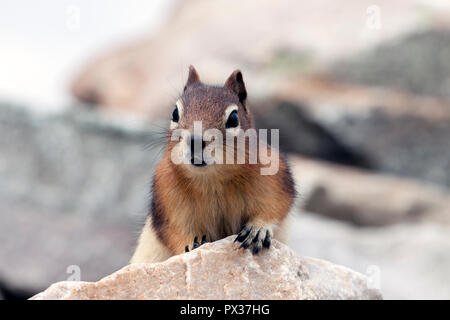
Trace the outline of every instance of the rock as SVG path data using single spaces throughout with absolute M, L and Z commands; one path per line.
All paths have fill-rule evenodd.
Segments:
M 9 287 L 9 285 L 4 279 L 0 279 L 0 300 L 25 300 L 29 298 L 37 292 L 35 291 L 29 290 L 29 286 L 24 289 L 16 287 Z
M 183 88 L 188 64 L 195 64 L 203 80 L 219 84 L 237 67 L 243 70 L 249 94 L 249 104 L 260 127 L 279 128 L 281 132 L 281 145 L 287 151 L 343 164 L 373 169 L 381 172 L 419 179 L 450 187 L 450 111 L 448 99 L 449 41 L 448 30 L 440 24 L 448 19 L 448 5 L 441 4 L 440 9 L 420 1 L 383 1 L 376 3 L 383 11 L 382 28 L 390 32 L 372 30 L 365 26 L 368 4 L 360 1 L 352 0 L 343 5 L 329 0 L 305 4 L 297 1 L 282 0 L 277 6 L 270 1 L 231 6 L 228 1 L 217 1 L 213 3 L 202 1 L 181 2 L 167 23 L 160 32 L 100 56 L 82 71 L 73 84 L 73 94 L 83 101 L 97 104 L 104 109 L 140 113 L 151 119 L 170 117 L 171 107 Z M 423 12 L 427 12 L 427 22 L 422 19 Z M 317 23 L 318 17 L 327 23 Z
M 367 168 L 371 167 L 370 161 L 363 156 L 360 152 L 347 146 L 327 129 L 310 116 L 301 106 L 287 100 L 283 101 L 266 100 L 257 103 L 258 107 L 253 112 L 256 127 L 264 129 L 279 129 L 279 137 L 280 149 L 284 152 L 299 154 L 309 157 L 320 159 L 345 165 Z
M 411 115 L 396 117 L 390 116 L 380 108 L 365 116 L 360 114 L 344 115 L 327 127 L 333 135 L 343 140 L 346 145 L 358 150 L 370 160 L 374 168 L 381 172 L 419 179 L 450 188 L 450 120 L 445 118 L 432 120 Z
M 448 225 L 441 225 L 434 223 L 403 223 L 377 228 L 362 228 L 349 225 L 343 222 L 312 214 L 299 214 L 291 221 L 291 238 L 289 242 L 293 250 L 304 255 L 316 257 L 349 267 L 369 277 L 374 285 L 380 289 L 385 299 L 442 299 L 446 300 L 450 298 L 450 240 L 450 229 Z
M 0 280 L 5 280 L 10 291 L 29 292 L 28 298 L 57 281 L 67 280 L 73 276 L 70 265 L 80 267 L 82 280 L 92 281 L 111 273 L 126 264 L 131 257 L 140 228 L 147 213 L 150 185 L 154 166 L 158 158 L 159 148 L 146 149 L 147 145 L 160 141 L 153 126 L 123 116 L 118 120 L 105 114 L 99 115 L 94 112 L 78 108 L 71 112 L 47 115 L 33 113 L 15 106 L 0 105 L 0 199 L 0 261 Z
M 272 101 L 272 111 L 263 115 L 269 115 L 276 112 L 285 113 L 274 118 L 282 119 L 288 117 L 294 112 L 290 109 L 297 107 L 304 118 L 317 127 L 323 129 L 341 146 L 338 150 L 349 150 L 358 155 L 358 159 L 365 159 L 372 170 L 418 179 L 448 187 L 450 186 L 450 110 L 449 103 L 441 98 L 426 96 L 419 96 L 391 89 L 371 88 L 335 83 L 325 78 L 312 77 L 293 80 L 281 86 Z M 303 141 L 291 129 L 280 126 L 285 135 L 280 134 L 286 141 L 297 142 L 297 150 L 306 155 L 312 155 L 307 146 L 301 146 Z M 329 156 L 320 156 L 334 149 L 316 149 L 313 155 L 319 155 L 321 159 L 330 160 L 346 164 Z M 313 143 L 313 147 L 325 147 L 326 143 Z M 279 108 L 286 105 L 285 101 L 289 101 L 290 108 Z M 312 141 L 308 135 L 304 142 Z M 269 117 L 269 123 L 274 123 L 273 119 Z M 320 136 L 314 133 L 316 141 Z M 347 164 L 354 162 L 346 160 Z
M 381 299 L 381 293 L 376 289 L 371 287 L 366 277 L 349 269 L 319 259 L 300 257 L 286 246 L 274 240 L 271 250 L 265 250 L 259 255 L 255 256 L 248 250 L 239 249 L 238 244 L 233 243 L 234 235 L 203 246 L 191 252 L 173 257 L 163 263 L 130 265 L 95 283 L 79 282 L 62 282 L 54 284 L 45 291 L 36 295 L 31 299 L 179 299 Z
M 342 115 L 326 127 L 338 138 L 346 137 L 345 142 L 349 146 L 357 149 L 371 159 L 380 170 L 422 179 L 450 187 L 450 36 L 448 28 L 414 32 L 408 35 L 388 42 L 366 51 L 338 61 L 327 73 L 333 81 L 340 83 L 351 83 L 358 86 L 367 86 L 379 88 L 395 88 L 422 98 L 403 99 L 403 110 L 408 111 L 394 116 L 388 110 L 396 107 L 392 104 L 387 104 L 386 99 L 381 97 L 386 90 L 379 90 L 380 100 L 372 100 L 373 108 L 368 114 L 354 113 Z M 437 108 L 440 103 L 441 109 Z
M 381 226 L 403 222 L 434 222 L 450 226 L 450 193 L 445 189 L 414 180 L 379 174 L 367 171 L 327 163 L 300 157 L 290 157 L 292 171 L 299 185 L 302 206 L 306 211 L 324 215 L 332 218 L 347 221 L 359 226 Z
M 167 22 L 159 32 L 105 53 L 94 59 L 76 78 L 72 87 L 73 94 L 82 101 L 98 104 L 102 108 L 142 113 L 153 119 L 157 117 L 168 117 L 175 99 L 183 88 L 188 65 L 195 64 L 203 80 L 222 83 L 235 68 L 242 68 L 251 97 L 270 95 L 274 83 L 286 80 L 286 75 L 308 71 L 318 65 L 343 57 L 410 30 L 424 25 L 423 12 L 427 11 L 428 23 L 442 12 L 421 1 L 411 1 L 403 0 L 395 2 L 384 0 L 376 2 L 384 12 L 390 12 L 382 16 L 383 24 L 390 32 L 379 32 L 366 27 L 368 4 L 357 0 L 348 0 L 344 4 L 329 0 L 307 3 L 291 0 L 274 1 L 266 0 L 245 3 L 222 0 L 211 2 L 197 1 L 178 2 Z
M 125 266 L 131 256 L 150 199 L 148 193 L 153 167 L 158 157 L 158 149 L 146 150 L 145 146 L 160 141 L 152 125 L 123 117 L 117 118 L 79 108 L 62 114 L 48 115 L 35 114 L 19 108 L 0 104 L 0 222 L 0 290 L 7 289 L 6 297 L 29 297 L 55 282 L 75 278 L 73 266 L 80 267 L 82 281 L 95 281 Z M 450 297 L 448 290 L 450 239 L 446 222 L 440 219 L 449 216 L 445 211 L 437 219 L 426 212 L 417 216 L 403 215 L 411 204 L 430 199 L 440 203 L 440 193 L 420 184 L 398 183 L 387 189 L 406 202 L 403 206 L 394 196 L 391 209 L 388 201 L 370 198 L 373 189 L 382 192 L 383 182 L 388 183 L 391 179 L 375 178 L 369 173 L 316 163 L 312 160 L 292 160 L 301 198 L 310 197 L 309 191 L 322 184 L 324 175 L 328 175 L 330 183 L 327 199 L 339 204 L 349 202 L 338 189 L 342 188 L 355 198 L 358 186 L 361 195 L 368 203 L 370 215 L 359 218 L 360 225 L 383 225 L 383 228 L 360 228 L 315 214 L 293 214 L 291 248 L 303 255 L 313 256 L 346 266 L 363 273 L 371 264 L 380 266 L 382 273 L 382 292 L 386 298 L 409 298 Z M 339 187 L 339 180 L 357 179 L 357 186 L 349 182 Z M 402 189 L 415 194 L 417 201 L 400 193 Z M 353 212 L 345 217 L 355 217 Z
M 337 61 L 328 73 L 338 82 L 347 82 L 372 86 L 391 87 L 408 91 L 422 95 L 440 96 L 450 100 L 450 36 L 448 28 L 432 30 L 422 30 L 388 42 L 354 56 Z

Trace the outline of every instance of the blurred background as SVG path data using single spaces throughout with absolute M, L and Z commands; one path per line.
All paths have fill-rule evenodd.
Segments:
M 0 0 L 0 298 L 26 298 L 61 280 L 96 281 L 127 264 L 147 211 L 152 173 L 164 147 L 156 143 L 187 78 L 188 65 L 194 64 L 204 82 L 221 85 L 233 70 L 241 68 L 249 94 L 249 105 L 260 128 L 280 128 L 281 149 L 288 154 L 300 195 L 292 216 L 290 246 L 300 254 L 325 259 L 368 275 L 380 288 L 386 299 L 450 298 L 450 2 L 435 0 L 260 1 L 201 0 L 181 1 L 43 0 L 39 2 Z

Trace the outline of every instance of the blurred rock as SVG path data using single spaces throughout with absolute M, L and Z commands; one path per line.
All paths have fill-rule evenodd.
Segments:
M 369 286 L 368 278 L 343 267 L 319 259 L 300 257 L 286 246 L 275 240 L 269 250 L 264 250 L 258 255 L 253 255 L 249 250 L 239 249 L 238 245 L 233 243 L 234 235 L 221 240 L 207 244 L 191 252 L 176 256 L 164 262 L 155 264 L 136 264 L 128 266 L 95 283 L 79 282 L 61 282 L 53 285 L 45 291 L 33 297 L 33 299 L 200 299 L 358 299 L 381 299 L 380 291 Z
M 360 158 L 367 159 L 372 169 L 383 172 L 420 179 L 448 187 L 450 186 L 450 102 L 434 97 L 413 95 L 390 89 L 371 88 L 334 83 L 328 79 L 312 77 L 311 78 L 295 79 L 281 86 L 271 102 L 273 112 L 287 113 L 284 115 L 278 115 L 278 118 L 288 117 L 292 112 L 279 107 L 290 101 L 291 108 L 296 105 L 306 117 L 318 127 L 325 128 L 332 137 L 348 150 L 356 150 Z M 283 139 L 302 145 L 302 136 L 280 127 L 282 131 L 291 133 Z M 304 147 L 297 149 L 302 151 Z
M 298 183 L 301 196 L 302 207 L 307 211 L 321 214 L 336 219 L 347 221 L 359 226 L 382 226 L 396 223 L 423 222 L 434 222 L 450 226 L 450 194 L 447 190 L 438 188 L 432 185 L 396 177 L 377 174 L 348 167 L 340 166 L 298 157 L 290 157 L 292 171 Z
M 250 105 L 259 127 L 279 128 L 282 150 L 334 162 L 422 180 L 450 187 L 450 103 L 448 99 L 449 49 L 450 5 L 442 3 L 438 5 L 421 1 L 378 1 L 377 5 L 382 11 L 382 30 L 373 30 L 366 25 L 370 3 L 354 0 L 346 1 L 345 5 L 330 0 L 308 3 L 286 0 L 275 3 L 271 1 L 231 5 L 226 1 L 196 1 L 180 2 L 165 26 L 157 33 L 99 56 L 74 80 L 72 93 L 82 101 L 97 104 L 106 109 L 140 113 L 151 119 L 169 117 L 172 105 L 183 88 L 189 64 L 195 64 L 204 82 L 222 84 L 233 69 L 241 68 L 248 88 Z
M 351 0 L 340 3 L 330 0 L 311 2 L 302 2 L 293 0 L 248 2 L 221 0 L 215 2 L 195 0 L 179 2 L 165 26 L 157 33 L 105 53 L 92 61 L 74 81 L 72 90 L 75 96 L 85 102 L 97 104 L 104 108 L 144 114 L 152 118 L 169 116 L 171 110 L 165 107 L 172 105 L 183 88 L 189 63 L 196 66 L 203 80 L 222 83 L 234 69 L 241 68 L 247 83 L 250 98 L 269 96 L 276 83 L 287 81 L 289 75 L 310 71 L 318 66 L 349 55 L 417 28 L 433 24 L 449 8 L 445 4 L 439 8 L 420 0 L 377 1 L 377 7 L 388 14 L 382 15 L 382 31 L 367 27 L 368 9 L 373 3 L 367 1 Z M 423 19 L 424 12 L 429 19 Z M 382 32 L 386 28 L 390 32 Z
M 258 107 L 253 112 L 256 127 L 264 129 L 279 129 L 279 137 L 280 149 L 284 152 L 295 153 L 314 158 L 316 158 L 345 165 L 367 168 L 371 167 L 370 161 L 357 151 L 345 145 L 340 139 L 335 136 L 325 127 L 321 125 L 303 110 L 303 108 L 290 101 L 279 101 L 268 100 L 257 103 Z M 269 140 L 271 136 L 269 133 Z
M 377 99 L 374 94 L 364 102 L 372 104 L 371 108 L 348 113 L 341 113 L 329 121 L 320 116 L 315 118 L 338 138 L 345 139 L 346 144 L 358 150 L 372 160 L 375 167 L 381 170 L 422 179 L 450 187 L 450 28 L 433 30 L 419 31 L 406 36 L 398 38 L 351 57 L 340 60 L 326 74 L 337 83 L 351 83 L 357 86 L 367 86 L 374 87 L 373 91 L 379 91 Z M 392 89 L 402 90 L 413 94 L 400 94 Z M 331 114 L 335 115 L 340 111 L 332 110 Z M 388 97 L 381 97 L 386 93 Z M 395 111 L 389 109 L 401 109 Z
M 381 228 L 359 228 L 337 221 L 310 214 L 302 214 L 295 217 L 292 222 L 290 244 L 293 249 L 303 255 L 316 257 L 349 267 L 368 276 L 373 286 L 381 289 L 384 299 L 450 299 L 450 293 L 450 227 L 431 223 L 412 223 L 398 224 Z
M 77 109 L 77 111 L 53 115 L 40 115 L 15 107 L 0 106 L 0 113 L 0 188 L 0 243 L 0 279 L 7 281 L 9 289 L 34 292 L 47 288 L 49 284 L 76 276 L 70 267 L 74 265 L 80 268 L 82 280 L 97 280 L 125 265 L 131 256 L 140 227 L 146 214 L 153 168 L 160 149 L 146 150 L 144 146 L 161 142 L 155 128 L 132 119 L 124 118 L 116 119 Z
M 329 73 L 337 82 L 347 82 L 372 86 L 391 87 L 408 91 L 422 95 L 440 96 L 450 100 L 450 28 L 439 30 L 432 30 L 420 31 L 407 36 L 392 40 L 375 48 L 337 62 Z
M 7 281 L 4 281 L 4 279 L 0 279 L 0 300 L 25 300 L 27 299 L 36 293 L 36 291 L 34 290 L 30 290 L 30 288 L 26 286 L 22 288 L 18 288 L 17 286 L 13 287 L 10 287 Z
M 82 281 L 96 281 L 126 265 L 132 253 L 143 220 L 146 215 L 152 171 L 158 158 L 158 149 L 145 150 L 145 145 L 160 146 L 160 125 L 154 126 L 121 116 L 117 118 L 79 108 L 62 114 L 48 115 L 35 114 L 19 108 L 0 105 L 0 209 L 0 286 L 5 285 L 10 293 L 37 293 L 55 282 L 80 277 Z M 384 198 L 377 199 L 384 204 L 374 205 L 372 200 L 369 208 L 372 215 L 381 215 L 380 219 L 365 216 L 359 220 L 371 223 L 378 221 L 393 221 L 388 217 L 399 212 L 398 224 L 381 228 L 356 228 L 334 220 L 325 220 L 317 214 L 294 216 L 291 228 L 293 236 L 290 245 L 299 253 L 329 260 L 362 272 L 370 265 L 378 265 L 382 269 L 382 292 L 389 298 L 415 297 L 419 298 L 450 297 L 446 284 L 448 280 L 450 242 L 448 228 L 436 224 L 439 220 L 426 212 L 416 217 L 404 214 L 415 200 L 401 194 L 401 190 L 390 190 L 400 198 L 393 198 L 392 209 Z M 337 191 L 339 179 L 334 179 L 333 175 L 347 179 L 359 179 L 360 184 L 345 183 L 346 188 L 370 190 L 365 193 L 361 190 L 361 197 L 368 199 L 382 189 L 382 182 L 390 183 L 391 179 L 375 178 L 363 172 L 347 172 L 339 167 L 330 167 L 292 159 L 301 197 L 305 198 L 311 194 L 306 192 L 322 182 L 323 175 L 327 173 L 330 180 L 329 199 L 343 203 L 345 193 Z M 423 195 L 419 193 L 416 183 L 409 186 L 401 182 L 395 185 L 415 193 L 418 203 L 436 198 L 436 204 L 441 203 L 435 191 L 423 185 Z M 355 196 L 356 190 L 350 190 L 348 195 Z M 380 212 L 384 208 L 389 214 Z

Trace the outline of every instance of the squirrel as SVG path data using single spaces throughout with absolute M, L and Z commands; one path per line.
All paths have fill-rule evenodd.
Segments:
M 194 121 L 201 121 L 203 126 L 220 130 L 224 134 L 231 134 L 237 129 L 247 130 L 254 129 L 253 119 L 247 104 L 247 93 L 241 70 L 235 70 L 228 78 L 223 86 L 212 86 L 202 83 L 194 67 L 190 65 L 188 78 L 180 99 L 176 102 L 169 128 L 166 133 L 166 141 L 164 154 L 157 166 L 152 185 L 152 199 L 150 209 L 130 263 L 150 263 L 163 261 L 172 256 L 195 249 L 206 242 L 212 242 L 237 233 L 236 241 L 240 243 L 240 248 L 249 249 L 255 254 L 270 246 L 272 237 L 282 242 L 287 242 L 287 218 L 296 196 L 293 178 L 287 163 L 279 153 L 266 145 L 271 156 L 277 156 L 279 160 L 278 172 L 270 175 L 262 175 L 259 170 L 265 166 L 258 157 L 256 163 L 232 164 L 205 163 L 204 159 L 196 159 L 193 144 L 200 144 L 203 151 L 209 144 L 201 137 L 181 137 L 180 142 L 173 141 L 170 137 L 174 130 L 183 129 L 192 133 Z M 179 165 L 172 160 L 174 154 L 180 157 L 191 157 Z M 246 161 L 250 155 L 246 152 Z

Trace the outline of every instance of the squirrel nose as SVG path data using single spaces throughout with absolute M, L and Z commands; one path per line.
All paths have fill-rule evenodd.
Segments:
M 192 136 L 191 139 L 191 146 L 190 144 L 191 150 L 191 154 L 194 155 L 196 150 L 198 152 L 204 149 L 206 145 L 205 140 L 204 142 L 203 137 L 199 136 Z M 200 147 L 201 144 L 201 150 L 199 149 Z

